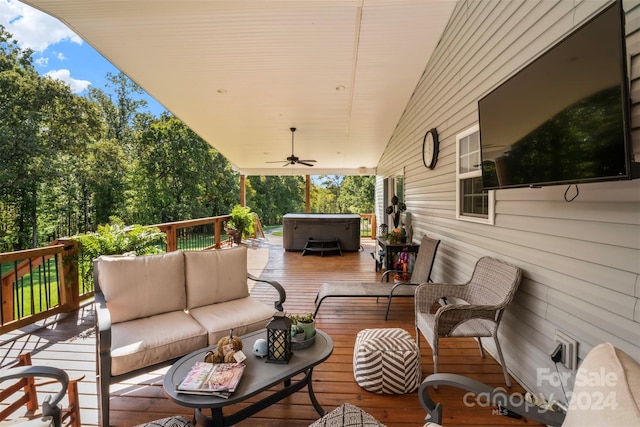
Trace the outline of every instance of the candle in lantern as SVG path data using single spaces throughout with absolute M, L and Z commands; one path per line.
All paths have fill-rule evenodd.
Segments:
M 275 341 L 273 354 L 276 359 L 281 360 L 279 359 L 284 359 L 284 347 L 285 349 L 284 337 L 280 334 L 278 334 Z

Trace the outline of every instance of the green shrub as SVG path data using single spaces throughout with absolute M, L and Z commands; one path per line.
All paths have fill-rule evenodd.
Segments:
M 249 236 L 253 233 L 254 221 L 254 215 L 249 207 L 243 207 L 237 204 L 232 210 L 231 214 L 231 218 L 228 222 L 228 227 L 233 228 L 241 232 L 243 237 Z
M 96 232 L 77 235 L 72 238 L 79 243 L 81 255 L 79 257 L 80 269 L 85 283 L 91 283 L 93 272 L 93 260 L 102 255 L 113 255 L 131 253 L 138 255 L 158 254 L 165 252 L 166 235 L 156 227 L 138 225 L 126 226 L 117 218 L 111 217 L 111 224 L 99 225 Z

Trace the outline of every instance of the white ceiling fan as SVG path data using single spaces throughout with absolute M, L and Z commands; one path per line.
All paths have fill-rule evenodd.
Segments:
M 291 156 L 287 157 L 285 161 L 269 161 L 265 163 L 277 163 L 284 162 L 283 168 L 289 165 L 301 164 L 307 166 L 315 166 L 311 163 L 316 163 L 316 160 L 302 160 L 295 156 L 294 151 L 294 134 L 296 130 L 295 126 L 290 128 L 292 135 L 292 143 Z

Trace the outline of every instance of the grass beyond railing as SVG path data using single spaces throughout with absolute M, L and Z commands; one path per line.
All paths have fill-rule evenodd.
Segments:
M 75 291 L 64 278 L 71 269 L 65 267 L 63 260 L 73 248 L 63 244 L 53 244 L 49 247 L 0 254 L 0 261 L 2 300 L 0 307 L 0 319 L 2 332 L 15 329 L 42 319 L 61 311 L 72 309 L 77 305 L 78 298 L 77 287 Z

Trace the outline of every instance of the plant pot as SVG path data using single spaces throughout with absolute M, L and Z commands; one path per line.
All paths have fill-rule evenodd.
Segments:
M 304 330 L 304 339 L 307 340 L 314 336 L 315 334 L 315 321 L 314 321 L 310 323 L 308 323 L 298 322 L 297 324 L 300 328 Z
M 235 243 L 239 245 L 242 241 L 242 233 L 239 231 L 238 231 L 233 235 L 234 243 Z

